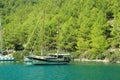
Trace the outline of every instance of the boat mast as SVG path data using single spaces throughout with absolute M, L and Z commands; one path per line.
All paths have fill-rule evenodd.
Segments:
M 57 36 L 57 53 L 61 52 L 60 51 L 60 40 L 59 39 L 61 26 L 60 25 L 60 18 L 58 16 L 58 25 L 57 29 L 58 27 Z
M 45 32 L 44 28 L 45 30 L 44 25 L 45 14 L 45 10 L 43 8 L 43 13 L 42 20 L 43 18 L 42 25 L 42 30 L 41 28 L 42 33 L 42 37 L 41 48 L 41 56 L 42 56 L 44 51 L 45 45 L 45 41 L 44 40 L 45 36 Z
M 25 45 L 24 44 L 24 48 L 23 52 L 24 52 L 31 41 L 32 37 L 37 29 L 38 27 L 39 22 L 42 16 L 40 12 L 38 18 L 38 19 L 36 24 L 32 32 Z M 34 48 L 36 41 L 35 41 L 34 45 L 33 43 L 32 49 Z M 32 50 L 30 51 L 32 52 Z
M 0 51 L 2 51 L 2 29 L 1 20 L 1 16 L 0 18 Z

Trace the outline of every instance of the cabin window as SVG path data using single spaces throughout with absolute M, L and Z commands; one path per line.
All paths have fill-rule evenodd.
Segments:
M 62 55 L 58 55 L 58 58 L 63 58 L 63 56 Z
M 49 55 L 52 57 L 56 57 L 56 55 Z

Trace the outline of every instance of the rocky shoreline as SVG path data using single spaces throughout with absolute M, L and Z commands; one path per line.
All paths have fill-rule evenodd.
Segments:
M 77 62 L 81 61 L 82 62 L 101 62 L 106 63 L 110 63 L 112 62 L 108 59 L 100 60 L 102 59 L 93 59 L 95 60 L 88 59 L 82 58 L 84 59 L 73 59 L 73 61 Z M 116 61 L 115 63 L 120 63 L 120 61 Z

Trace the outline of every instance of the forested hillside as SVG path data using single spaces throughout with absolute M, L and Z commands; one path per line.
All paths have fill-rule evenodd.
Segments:
M 114 59 L 116 59 L 120 58 L 119 48 L 120 46 L 120 0 L 1 0 L 0 7 L 0 14 L 3 33 L 3 49 L 9 49 L 22 50 L 24 49 L 29 50 L 40 51 L 44 46 L 44 51 L 55 51 L 57 50 L 65 52 L 75 52 L 72 54 L 78 57 L 83 57 L 93 59 L 103 59 L 106 57 L 110 57 Z M 110 52 L 108 51 L 113 50 L 117 52 Z

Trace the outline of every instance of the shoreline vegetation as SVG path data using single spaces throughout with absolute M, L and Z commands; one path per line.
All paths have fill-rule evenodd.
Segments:
M 13 50 L 16 52 L 13 55 L 17 61 L 24 59 L 24 56 L 31 54 L 28 52 L 32 52 L 33 55 L 40 55 L 40 52 L 51 51 L 55 52 L 56 50 L 70 53 L 74 59 L 81 59 L 81 61 L 90 61 L 103 62 L 107 62 L 107 60 L 112 63 L 119 63 L 120 59 L 120 5 L 120 0 L 2 0 L 0 4 L 0 11 L 1 9 L 0 16 L 1 21 L 0 24 L 0 34 L 2 37 L 2 39 L 0 39 L 2 43 L 0 46 L 0 51 L 9 50 Z
M 102 62 L 106 63 L 111 62 L 107 59 L 102 60 L 100 59 L 93 59 L 95 60 L 86 59 L 82 58 L 84 59 L 75 59 L 72 61 L 79 62 L 79 61 L 86 62 Z
M 94 60 L 88 59 L 83 59 L 85 58 L 81 59 L 75 59 L 72 61 L 77 62 L 101 62 L 106 63 L 113 63 L 111 60 L 111 62 L 110 61 L 109 59 L 103 59 L 105 60 L 99 59 L 92 59 Z M 120 63 L 120 61 L 116 61 L 116 62 L 113 62 L 115 63 Z

